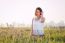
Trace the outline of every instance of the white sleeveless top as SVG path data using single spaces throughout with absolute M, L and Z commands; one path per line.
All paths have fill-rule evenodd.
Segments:
M 37 20 L 33 19 L 33 34 L 36 35 L 43 35 L 44 33 L 44 23 L 41 23 L 41 19 Z

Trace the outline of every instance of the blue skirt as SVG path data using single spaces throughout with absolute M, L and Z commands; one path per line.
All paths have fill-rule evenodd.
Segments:
M 33 30 L 33 35 L 44 35 L 44 32 L 41 30 Z

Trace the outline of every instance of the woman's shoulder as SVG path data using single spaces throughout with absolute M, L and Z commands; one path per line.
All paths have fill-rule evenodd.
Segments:
M 32 20 L 35 20 L 37 18 L 35 17 L 34 16 Z

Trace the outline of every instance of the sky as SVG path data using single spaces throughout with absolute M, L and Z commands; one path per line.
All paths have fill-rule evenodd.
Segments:
M 35 10 L 37 7 L 41 7 L 44 13 L 43 14 L 44 18 L 45 16 L 45 22 L 49 22 L 52 21 L 56 22 L 63 21 L 65 22 L 65 0 L 0 0 L 0 23 L 7 23 L 11 24 L 14 23 L 18 23 L 23 24 L 21 23 L 26 24 L 31 24 L 32 23 L 32 19 L 35 15 L 34 12 L 35 14 Z

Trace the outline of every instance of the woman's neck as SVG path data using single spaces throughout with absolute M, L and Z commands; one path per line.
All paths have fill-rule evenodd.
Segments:
M 40 18 L 41 17 L 36 17 L 36 20 L 39 20 Z

